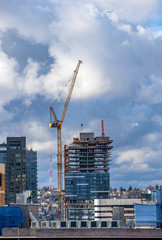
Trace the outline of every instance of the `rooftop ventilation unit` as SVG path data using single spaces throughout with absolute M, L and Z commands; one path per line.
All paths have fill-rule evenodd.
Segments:
M 31 224 L 31 228 L 39 228 L 39 221 L 32 221 Z
M 108 228 L 112 227 L 112 221 L 100 221 L 99 226 L 97 227 L 104 228 Z
M 68 226 L 68 222 L 66 221 L 60 221 L 60 228 L 67 228 Z
M 89 228 L 90 226 L 90 222 L 88 221 L 86 221 L 82 220 L 84 221 L 80 221 L 80 228 Z
M 91 221 L 90 223 L 90 227 L 93 228 L 97 228 L 99 226 L 99 222 L 97 221 Z
M 59 228 L 60 226 L 60 222 L 56 221 L 51 221 L 51 228 Z
M 41 227 L 44 228 L 49 228 L 49 221 L 41 221 Z
M 70 221 L 69 224 L 69 228 L 80 228 L 80 221 Z

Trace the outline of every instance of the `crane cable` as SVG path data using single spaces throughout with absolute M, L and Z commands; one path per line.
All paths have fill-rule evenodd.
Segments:
M 82 78 L 81 76 L 80 80 L 81 78 L 80 83 L 80 95 L 81 93 L 80 100 L 80 111 L 81 123 L 80 127 L 81 125 L 81 133 L 83 129 L 83 121 L 84 123 L 83 116 L 83 91 L 82 80 L 81 82 Z M 83 71 L 80 71 L 80 76 L 82 72 Z
M 55 104 L 54 103 L 58 101 L 58 100 L 62 94 L 62 93 L 64 90 L 68 85 L 72 78 L 72 75 L 63 87 L 59 94 L 58 95 L 52 103 L 51 106 Z

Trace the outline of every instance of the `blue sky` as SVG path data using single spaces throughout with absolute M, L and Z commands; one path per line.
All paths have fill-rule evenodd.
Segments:
M 83 131 L 94 131 L 96 135 L 101 135 L 101 120 L 104 120 L 105 133 L 113 140 L 112 160 L 110 168 L 111 186 L 118 188 L 122 186 L 126 188 L 130 186 L 143 188 L 149 185 L 162 184 L 162 69 L 161 65 L 162 59 L 162 0 L 77 0 L 45 0 L 24 0 L 0 0 L 1 5 L 0 12 L 0 120 L 1 127 L 0 132 L 0 142 L 6 141 L 6 136 L 27 136 L 27 147 L 38 151 L 38 172 L 39 186 L 49 185 L 50 150 L 51 141 L 53 152 L 53 185 L 57 188 L 56 159 L 56 129 L 49 129 L 49 121 L 50 117 L 49 110 L 50 104 L 54 107 L 59 118 L 61 114 L 69 86 L 64 87 L 72 75 L 80 58 L 83 62 L 79 71 L 65 119 L 62 128 L 62 145 L 71 143 L 73 137 L 77 137 L 81 129 L 79 124 L 84 123 Z M 61 91 L 62 93 L 57 102 L 54 101 Z M 115 10 L 107 13 L 111 9 Z

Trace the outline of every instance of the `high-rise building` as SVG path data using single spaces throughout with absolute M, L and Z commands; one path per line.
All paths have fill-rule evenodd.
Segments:
M 7 137 L 7 145 L 6 143 L 0 144 L 0 163 L 4 163 L 5 165 L 5 203 L 7 204 L 16 202 L 16 194 L 25 192 L 27 190 L 31 190 L 32 192 L 32 201 L 37 204 L 37 152 L 32 150 L 26 150 L 26 137 Z
M 1 145 L 0 143 L 0 163 L 4 164 L 5 166 L 5 204 L 7 200 L 7 145 L 6 143 L 2 143 Z
M 0 162 L 0 206 L 4 206 L 5 204 L 5 164 L 1 164 Z
M 30 150 L 26 150 L 26 176 L 27 190 L 31 190 L 32 192 L 32 198 L 31 196 L 33 203 L 37 203 L 37 183 L 38 185 L 37 178 L 37 152 L 32 150 L 31 148 Z
M 94 133 L 80 133 L 79 138 L 74 138 L 72 143 L 68 146 L 64 145 L 64 167 L 65 175 L 64 173 L 65 191 L 65 218 L 69 220 L 90 220 L 94 219 L 94 199 L 96 198 L 100 199 L 109 197 L 110 180 L 109 173 L 110 151 L 113 147 L 109 145 L 113 142 L 110 138 L 105 136 L 99 137 L 94 137 Z
M 16 194 L 18 193 L 22 193 L 27 190 L 26 189 L 26 138 L 24 137 L 7 137 L 7 204 L 16 202 Z

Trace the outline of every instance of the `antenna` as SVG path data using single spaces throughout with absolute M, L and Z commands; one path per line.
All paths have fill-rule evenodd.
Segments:
M 104 137 L 105 136 L 104 131 L 104 126 L 103 122 L 105 121 L 101 120 L 101 124 L 102 132 L 101 136 Z
M 52 139 L 50 142 L 50 190 L 52 190 L 53 186 L 53 175 L 52 162 Z

